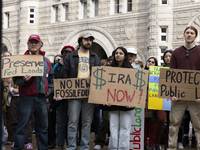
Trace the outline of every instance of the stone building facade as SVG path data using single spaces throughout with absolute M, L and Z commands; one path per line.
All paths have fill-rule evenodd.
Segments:
M 46 51 L 46 55 L 52 62 L 54 55 L 59 53 L 64 45 L 71 45 L 77 48 L 78 46 L 77 39 L 82 32 L 88 31 L 92 33 L 95 38 L 92 50 L 99 55 L 100 58 L 106 58 L 111 55 L 113 50 L 118 46 L 131 47 L 135 47 L 138 51 L 138 58 L 144 62 L 151 56 L 157 57 L 160 65 L 162 62 L 161 57 L 164 50 L 167 49 L 174 49 L 180 46 L 184 43 L 183 34 L 184 29 L 190 25 L 194 25 L 200 32 L 200 0 L 3 0 L 3 32 L 2 41 L 3 43 L 2 52 L 7 50 L 11 52 L 15 55 L 24 53 L 27 48 L 27 39 L 32 34 L 38 34 L 41 38 L 44 44 L 42 50 Z M 196 44 L 200 45 L 199 35 L 196 40 Z

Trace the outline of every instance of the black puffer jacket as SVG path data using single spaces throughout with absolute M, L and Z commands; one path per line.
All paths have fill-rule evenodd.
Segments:
M 78 67 L 79 61 L 78 50 L 77 50 L 73 52 L 69 54 L 68 54 L 64 61 L 64 64 L 62 68 L 62 73 L 61 73 L 62 78 L 77 78 L 78 72 Z M 90 76 L 91 74 L 91 70 L 93 66 L 100 66 L 100 60 L 98 56 L 90 50 L 89 49 L 90 53 Z

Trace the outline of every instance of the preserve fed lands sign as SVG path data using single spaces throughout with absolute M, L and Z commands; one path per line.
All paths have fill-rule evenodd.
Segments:
M 171 69 L 165 69 L 161 68 L 160 71 L 159 90 L 159 98 L 167 98 L 169 99 L 174 96 L 178 98 L 180 100 L 186 100 L 195 101 L 195 100 L 200 98 L 200 71 L 192 70 Z
M 91 76 L 90 93 L 88 102 L 90 103 L 103 104 L 111 103 L 111 105 L 117 105 L 124 106 L 128 105 L 132 107 L 134 107 L 145 108 L 145 104 L 147 93 L 148 75 L 148 71 L 146 70 L 141 70 L 129 68 L 106 67 L 104 67 L 106 66 L 102 67 L 92 67 Z
M 32 76 L 43 76 L 44 68 L 43 56 L 39 55 L 16 55 L 18 56 L 3 57 L 2 60 L 2 78 L 12 77 L 17 76 L 23 76 L 27 74 L 29 74 Z

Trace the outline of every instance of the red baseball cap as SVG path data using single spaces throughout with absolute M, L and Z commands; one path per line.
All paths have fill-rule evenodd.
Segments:
M 63 50 L 67 48 L 71 48 L 74 52 L 75 50 L 75 48 L 73 46 L 69 45 L 65 46 L 64 46 L 61 51 L 62 56 L 63 54 Z
M 41 40 L 39 36 L 35 34 L 33 34 L 29 37 L 28 41 L 33 39 L 39 41 L 37 42 L 41 42 Z

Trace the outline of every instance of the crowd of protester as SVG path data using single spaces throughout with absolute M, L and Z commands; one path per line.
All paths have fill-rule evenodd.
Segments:
M 137 60 L 137 50 L 132 47 L 126 48 L 122 47 L 118 47 L 113 51 L 111 56 L 106 59 L 100 60 L 98 56 L 90 50 L 90 49 L 95 38 L 90 32 L 81 33 L 77 41 L 79 46 L 77 50 L 71 45 L 64 46 L 59 54 L 55 55 L 53 64 L 50 63 L 49 59 L 45 57 L 45 52 L 41 50 L 43 43 L 39 36 L 34 34 L 28 38 L 28 49 L 23 55 L 42 55 L 44 63 L 44 72 L 42 77 L 27 74 L 22 77 L 15 77 L 3 80 L 9 83 L 9 94 L 2 114 L 2 149 L 5 149 L 5 144 L 10 144 L 10 148 L 18 150 L 24 149 L 24 144 L 26 149 L 33 149 L 32 140 L 32 133 L 36 134 L 37 142 L 37 149 L 44 150 L 56 148 L 58 150 L 75 150 L 79 145 L 81 150 L 90 150 L 89 144 L 91 131 L 95 132 L 95 143 L 94 150 L 100 150 L 104 145 L 108 145 L 108 150 L 129 150 L 131 123 L 131 113 L 134 108 L 128 105 L 124 106 L 116 106 L 109 103 L 102 105 L 96 105 L 89 103 L 87 98 L 72 99 L 68 100 L 58 97 L 54 97 L 53 88 L 53 79 L 68 78 L 89 78 L 91 75 L 91 68 L 94 66 L 105 66 L 148 70 L 149 74 L 152 72 L 149 69 L 150 66 L 158 66 L 158 60 L 154 57 L 149 57 L 144 66 L 142 60 Z M 171 111 L 157 110 L 151 110 L 145 109 L 146 114 L 151 114 L 146 116 L 144 128 L 144 149 L 151 150 L 161 150 L 161 144 L 164 144 L 164 149 L 167 150 L 183 149 L 190 144 L 189 140 L 189 125 L 191 121 L 193 126 L 191 142 L 191 147 L 196 147 L 200 150 L 200 108 L 200 99 L 193 101 L 183 101 L 179 100 L 175 97 L 171 97 Z M 165 50 L 163 57 L 164 67 L 169 67 L 175 69 L 181 69 L 200 70 L 200 48 L 193 43 L 198 35 L 197 29 L 192 26 L 188 26 L 184 31 L 185 44 L 174 50 Z M 9 51 L 3 53 L 3 57 L 8 57 L 12 55 Z M 4 129 L 5 125 L 8 131 L 8 137 L 5 138 Z M 148 105 L 148 95 L 146 102 Z

